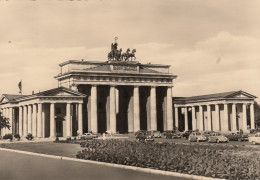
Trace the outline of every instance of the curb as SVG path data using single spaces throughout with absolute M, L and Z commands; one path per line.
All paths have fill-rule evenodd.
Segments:
M 137 167 L 124 165 L 101 162 L 89 160 L 85 160 L 67 157 L 52 155 L 37 153 L 25 151 L 9 149 L 4 148 L 0 148 L 0 151 L 14 152 L 17 153 L 30 155 L 55 159 L 65 160 L 77 162 L 88 163 L 92 164 L 108 166 L 109 167 L 113 167 L 131 170 L 148 173 L 154 174 L 171 176 L 178 177 L 186 178 L 190 179 L 203 180 L 217 180 L 217 178 L 206 177 L 202 176 L 185 174 L 180 173 L 176 172 L 172 172 L 168 171 L 158 170 L 146 168 Z

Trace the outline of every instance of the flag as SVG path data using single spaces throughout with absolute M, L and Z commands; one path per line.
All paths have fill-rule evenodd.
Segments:
M 19 92 L 20 93 L 22 93 L 22 82 L 21 80 L 18 84 Z

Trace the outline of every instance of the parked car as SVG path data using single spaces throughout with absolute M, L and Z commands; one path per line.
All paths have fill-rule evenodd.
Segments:
M 249 139 L 249 143 L 250 142 L 253 144 L 260 144 L 260 133 L 256 133 L 255 135 L 248 138 Z
M 148 135 L 150 134 L 146 133 L 141 132 L 136 135 L 136 140 L 138 141 L 145 142 L 150 141 L 154 141 L 153 137 L 151 136 L 153 135 Z
M 213 131 L 204 131 L 203 134 L 207 139 L 208 141 L 209 135 L 210 137 L 212 133 L 216 133 Z
M 207 138 L 199 132 L 193 132 L 189 135 L 188 140 L 188 141 L 192 142 L 192 141 L 196 142 L 205 141 L 207 140 Z
M 229 139 L 229 141 L 248 141 L 248 135 L 244 134 L 242 134 L 238 131 L 239 132 L 233 132 L 223 135 Z
M 208 138 L 208 142 L 217 142 L 215 143 L 226 142 L 226 143 L 230 140 L 228 138 L 224 136 L 219 133 L 211 133 L 209 137 Z
M 176 139 L 181 138 L 181 133 L 179 131 L 173 130 L 171 131 L 165 131 L 164 133 L 164 137 L 168 139 Z
M 195 132 L 191 130 L 187 130 L 189 131 L 185 131 L 182 135 L 182 137 L 187 139 L 191 133 Z
M 155 138 L 161 138 L 161 134 L 160 131 L 150 131 L 152 136 Z
M 90 133 L 84 133 L 84 134 L 80 136 L 80 139 L 84 140 L 88 140 L 96 138 L 98 138 L 98 134 Z

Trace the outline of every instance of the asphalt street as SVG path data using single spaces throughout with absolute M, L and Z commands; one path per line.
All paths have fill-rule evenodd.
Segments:
M 160 175 L 151 174 L 137 171 L 99 165 L 58 159 L 54 159 L 29 155 L 21 154 L 13 152 L 0 151 L 0 179 L 3 180 L 82 180 L 120 180 L 159 180 L 180 180 L 185 178 L 176 177 Z

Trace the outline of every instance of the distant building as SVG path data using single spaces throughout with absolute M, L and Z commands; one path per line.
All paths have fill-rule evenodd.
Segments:
M 174 108 L 176 124 L 179 129 L 184 130 L 190 130 L 211 131 L 236 131 L 240 129 L 247 133 L 249 129 L 255 129 L 254 104 L 255 96 L 250 94 L 243 91 L 233 91 L 231 92 L 213 94 L 183 98 L 174 98 Z

